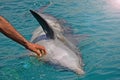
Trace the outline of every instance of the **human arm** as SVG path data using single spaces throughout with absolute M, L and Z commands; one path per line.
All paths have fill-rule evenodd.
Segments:
M 0 17 L 0 32 L 2 33 L 13 40 L 22 45 L 26 48 L 30 50 L 31 51 L 35 52 L 38 56 L 43 56 L 41 55 L 46 53 L 46 52 L 44 47 L 36 44 L 34 44 L 28 41 L 18 32 L 16 30 L 6 19 L 1 16 Z M 40 52 L 45 51 L 42 53 Z

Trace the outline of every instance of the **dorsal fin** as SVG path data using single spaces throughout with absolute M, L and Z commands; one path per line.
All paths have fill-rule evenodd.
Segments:
M 36 12 L 37 11 L 30 10 L 30 11 L 32 14 L 36 19 L 42 27 L 44 31 L 45 32 L 47 37 L 51 39 L 54 39 L 54 32 L 50 27 L 46 20 L 41 16 L 42 15 Z

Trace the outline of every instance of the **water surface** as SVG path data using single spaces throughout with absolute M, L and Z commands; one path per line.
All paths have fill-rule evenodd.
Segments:
M 81 51 L 85 65 L 84 69 L 86 73 L 85 75 L 81 76 L 79 76 L 72 72 L 68 71 L 54 69 L 54 67 L 38 61 L 36 58 L 25 56 L 27 57 L 17 57 L 17 55 L 23 55 L 28 52 L 27 50 L 20 45 L 4 36 L 4 35 L 0 34 L 0 66 L 0 80 L 120 80 L 120 0 L 0 0 L 0 15 L 4 16 L 5 18 L 9 20 L 16 29 L 28 40 L 30 40 L 32 33 L 39 25 L 32 15 L 30 14 L 29 10 L 32 9 L 38 9 L 42 6 L 47 4 L 51 1 L 54 3 L 45 11 L 46 12 L 53 15 L 59 19 L 66 20 L 68 25 L 72 27 L 74 34 L 78 34 L 89 35 L 89 37 L 80 43 L 78 46 Z

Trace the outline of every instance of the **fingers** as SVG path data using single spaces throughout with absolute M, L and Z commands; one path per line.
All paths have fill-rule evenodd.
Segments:
M 44 55 L 46 53 L 42 50 L 40 50 L 41 54 Z
M 46 52 L 45 48 L 41 49 L 43 50 L 40 50 L 42 54 L 44 54 L 45 56 Z
M 26 48 L 34 52 L 40 57 L 46 54 L 46 52 L 45 47 L 37 44 L 29 43 L 27 47 Z
M 42 55 L 39 49 L 38 51 L 37 49 L 36 53 L 40 58 Z
M 37 52 L 36 52 L 39 57 L 41 57 L 46 54 L 43 50 L 37 50 Z
M 46 51 L 44 46 L 39 46 L 41 45 L 35 44 L 37 45 L 37 49 L 40 50 L 41 54 L 45 55 L 46 53 Z
M 37 46 L 37 53 L 39 57 L 40 55 L 40 57 L 44 55 L 46 55 L 46 51 L 44 47 L 36 44 Z

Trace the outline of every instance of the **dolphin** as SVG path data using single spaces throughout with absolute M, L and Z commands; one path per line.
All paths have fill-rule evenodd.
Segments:
M 36 11 L 30 10 L 30 11 L 32 14 L 37 20 L 41 26 L 36 29 L 33 33 L 33 35 L 31 39 L 31 42 L 38 44 L 43 45 L 46 49 L 47 54 L 41 57 L 40 60 L 51 63 L 56 65 L 61 66 L 73 71 L 74 72 L 78 74 L 83 74 L 85 73 L 83 69 L 83 66 L 82 57 L 81 57 L 79 49 L 77 48 L 75 44 L 72 43 L 72 39 L 71 41 L 67 36 L 66 34 L 66 36 L 64 35 L 65 31 L 63 27 L 60 24 L 58 20 L 54 17 L 48 14 L 46 14 L 41 11 Z

